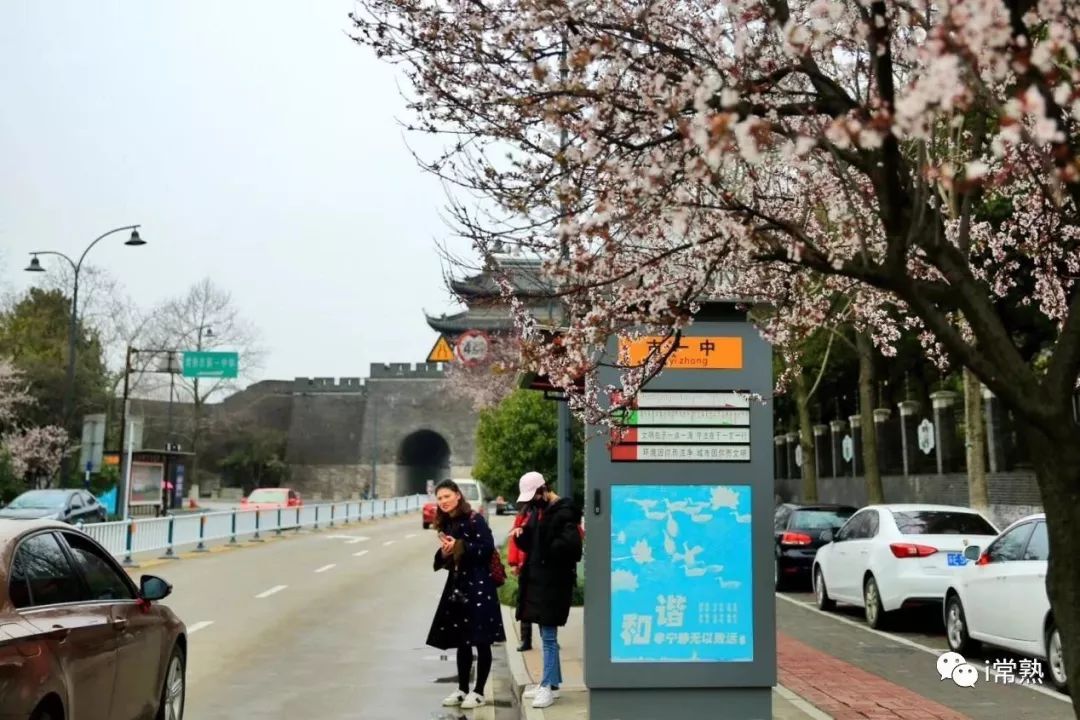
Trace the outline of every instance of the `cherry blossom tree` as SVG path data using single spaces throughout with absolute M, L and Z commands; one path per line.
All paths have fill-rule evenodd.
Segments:
M 522 368 L 519 339 L 512 333 L 491 333 L 491 346 L 488 358 L 482 363 L 475 365 L 467 365 L 457 359 L 450 363 L 446 373 L 447 384 L 452 394 L 471 403 L 474 409 L 478 411 L 496 406 L 511 394 L 517 386 L 518 374 Z
M 1074 687 L 1080 690 L 1080 537 L 1070 530 L 1080 524 L 1080 430 L 1070 405 L 1080 370 L 1080 156 L 1080 51 L 1080 7 L 1057 0 L 947 0 L 937 4 L 879 0 L 661 0 L 645 3 L 622 0 L 361 0 L 354 18 L 357 41 L 402 68 L 411 85 L 412 128 L 448 137 L 445 153 L 421 161 L 475 204 L 453 201 L 453 221 L 482 256 L 501 242 L 541 256 L 569 317 L 557 347 L 520 312 L 525 358 L 567 390 L 595 365 L 598 350 L 612 333 L 679 333 L 691 323 L 701 301 L 720 296 L 750 298 L 774 308 L 762 330 L 781 352 L 790 353 L 810 329 L 827 322 L 832 297 L 850 298 L 854 324 L 888 357 L 903 329 L 918 333 L 932 359 L 967 367 L 1019 418 L 1029 444 L 1049 522 L 1051 555 L 1048 589 Z M 611 390 L 589 383 L 571 398 L 578 412 L 596 422 Z M 658 355 L 624 371 L 621 392 L 631 396 L 664 360 Z M 1052 339 L 1034 347 L 1025 341 L 1037 321 L 1050 324 Z
M 22 420 L 22 412 L 35 401 L 27 389 L 27 383 L 21 374 L 9 360 L 0 359 L 0 453 L 9 456 L 12 471 L 17 478 L 40 483 L 49 481 L 57 475 L 69 447 L 69 439 L 66 431 L 57 426 L 27 427 Z

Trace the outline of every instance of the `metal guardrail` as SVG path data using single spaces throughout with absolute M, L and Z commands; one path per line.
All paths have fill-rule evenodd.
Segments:
M 396 516 L 420 510 L 427 500 L 425 494 L 392 498 L 308 505 L 300 507 L 263 510 L 247 510 L 241 509 L 89 524 L 81 526 L 82 530 L 100 543 L 114 556 L 122 557 L 125 564 L 134 564 L 132 555 L 163 550 L 163 557 L 176 557 L 177 549 L 194 546 L 195 551 L 205 551 L 209 544 L 223 541 L 236 545 L 241 538 L 260 540 L 263 534 L 280 535 L 286 531 L 298 531 L 305 528 L 333 527 L 361 521 Z

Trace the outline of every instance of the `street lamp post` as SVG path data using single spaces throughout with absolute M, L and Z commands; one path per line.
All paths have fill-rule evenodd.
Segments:
M 36 251 L 31 253 L 32 257 L 31 262 L 25 270 L 31 272 L 44 272 L 45 268 L 40 263 L 39 256 L 46 255 L 58 256 L 68 262 L 73 270 L 74 276 L 69 326 L 67 375 L 64 408 L 64 417 L 65 425 L 69 424 L 72 418 L 74 399 L 75 370 L 79 276 L 85 259 L 88 253 L 98 242 L 115 233 L 127 230 L 131 231 L 130 237 L 124 244 L 130 246 L 140 246 L 145 244 L 138 231 L 139 225 L 129 225 L 115 228 L 100 235 L 87 246 L 77 262 L 64 253 L 56 251 Z

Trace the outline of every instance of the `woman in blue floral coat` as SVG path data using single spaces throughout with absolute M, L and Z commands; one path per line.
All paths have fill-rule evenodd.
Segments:
M 492 644 L 506 641 L 496 586 L 491 574 L 491 562 L 495 547 L 491 530 L 481 515 L 472 510 L 456 483 L 446 479 L 436 486 L 435 493 L 438 508 L 434 525 L 439 534 L 440 546 L 434 557 L 434 571 L 447 570 L 448 575 L 427 640 L 427 645 L 444 650 L 456 647 L 459 688 L 443 701 L 443 705 L 472 709 L 484 704 L 484 689 L 492 664 Z M 474 646 L 477 658 L 476 684 L 470 693 L 469 687 Z

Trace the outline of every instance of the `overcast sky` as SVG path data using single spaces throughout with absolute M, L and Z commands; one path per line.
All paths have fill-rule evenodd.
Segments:
M 31 250 L 54 249 L 77 255 L 96 235 L 115 226 L 140 223 L 148 246 L 128 249 L 119 235 L 96 246 L 87 263 L 107 268 L 147 307 L 207 276 L 232 292 L 236 304 L 259 328 L 267 355 L 263 377 L 367 376 L 369 362 L 422 362 L 436 337 L 423 320 L 423 309 L 440 313 L 455 307 L 442 281 L 443 268 L 434 243 L 450 235 L 439 215 L 446 201 L 440 184 L 417 169 L 395 119 L 405 117 L 396 70 L 349 40 L 349 0 L 99 0 L 95 2 L 7 0 L 0 37 L 0 289 L 24 290 L 38 278 L 22 271 Z

